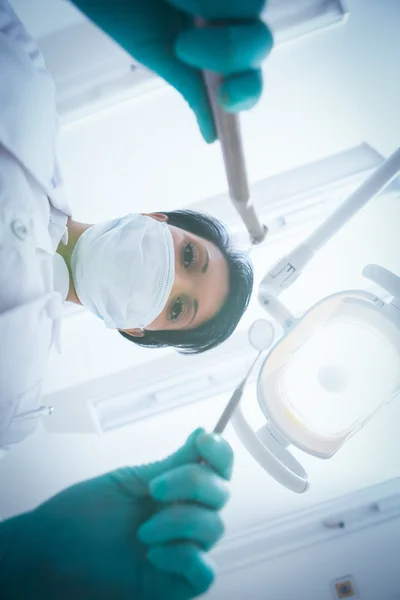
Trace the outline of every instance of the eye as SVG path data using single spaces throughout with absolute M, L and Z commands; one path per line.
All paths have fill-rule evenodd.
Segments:
M 182 316 L 184 311 L 184 304 L 181 298 L 177 298 L 174 302 L 171 309 L 170 315 L 170 319 L 175 322 L 179 320 Z
M 193 243 L 189 243 L 185 245 L 183 252 L 183 260 L 184 268 L 188 268 L 196 259 L 198 255 L 198 252 L 196 247 Z

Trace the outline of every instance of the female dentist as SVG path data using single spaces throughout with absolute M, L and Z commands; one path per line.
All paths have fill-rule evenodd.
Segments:
M 219 511 L 227 503 L 228 493 L 224 481 L 231 478 L 233 458 L 228 443 L 201 430 L 194 432 L 180 450 L 163 461 L 140 467 L 127 467 L 69 488 L 32 511 L 0 523 L 0 590 L 2 599 L 46 599 L 130 598 L 140 600 L 187 600 L 207 591 L 215 574 L 206 554 L 224 533 Z M 0 448 L 17 443 L 34 430 L 36 418 L 45 412 L 39 403 L 42 378 L 50 345 L 57 342 L 63 295 L 54 287 L 53 258 L 61 241 L 67 249 L 64 257 L 70 272 L 60 280 L 66 296 L 75 292 L 102 309 L 103 296 L 84 279 L 94 280 L 89 248 L 111 232 L 110 249 L 125 232 L 117 222 L 100 229 L 78 231 L 73 248 L 68 237 L 67 222 L 70 215 L 55 154 L 57 132 L 53 85 L 38 49 L 5 0 L 0 0 L 0 215 L 0 337 L 3 343 L 0 364 Z M 260 63 L 271 47 L 271 37 L 258 18 L 264 2 L 256 0 L 146 0 L 116 1 L 95 0 L 75 3 L 136 58 L 161 75 L 182 93 L 196 113 L 204 139 L 212 143 L 215 134 L 199 69 L 211 68 L 225 75 L 218 98 L 227 110 L 239 110 L 252 107 L 261 93 Z M 124 301 L 103 314 L 95 305 L 94 310 L 118 327 L 117 318 L 137 310 L 122 293 Z M 215 22 L 215 27 L 198 32 L 189 27 L 194 14 Z M 164 226 L 162 236 L 165 247 L 176 253 L 174 234 Z M 133 227 L 141 228 L 145 238 L 155 230 L 148 220 L 133 220 Z M 164 299 L 175 283 L 166 277 Z M 224 265 L 221 256 L 215 253 L 217 264 Z M 165 217 L 148 217 L 165 224 Z
M 6 0 L 0 0 L 0 334 L 3 346 L 0 361 L 0 455 L 35 430 L 38 419 L 50 411 L 40 404 L 41 384 L 50 346 L 57 345 L 64 298 L 81 303 L 130 340 L 152 347 L 171 345 L 188 352 L 204 351 L 223 341 L 231 334 L 247 305 L 252 287 L 251 267 L 245 258 L 233 250 L 223 226 L 211 218 L 191 212 L 149 215 L 132 215 L 94 226 L 76 223 L 71 218 L 56 157 L 57 127 L 54 85 L 38 48 Z M 184 96 L 195 113 L 205 142 L 212 143 L 216 136 L 200 69 L 213 69 L 224 76 L 219 92 L 219 101 L 226 110 L 236 111 L 252 107 L 258 101 L 262 89 L 261 62 L 271 49 L 272 39 L 268 29 L 258 18 L 264 3 L 260 0 L 131 0 L 77 0 L 75 4 L 138 60 L 158 73 Z M 210 27 L 196 31 L 191 25 L 195 14 L 213 23 Z M 133 270 L 132 255 L 137 257 Z

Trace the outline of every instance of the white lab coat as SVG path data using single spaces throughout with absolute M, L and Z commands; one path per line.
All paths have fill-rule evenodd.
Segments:
M 70 210 L 64 195 L 56 157 L 56 146 L 58 129 L 55 105 L 55 88 L 36 43 L 29 35 L 11 8 L 7 0 L 0 0 L 0 341 L 0 458 L 12 446 L 34 431 L 40 418 L 51 411 L 41 405 L 41 389 L 50 347 L 57 339 L 63 307 L 63 297 L 54 289 L 53 260 L 55 251 L 60 241 L 66 234 L 66 225 Z

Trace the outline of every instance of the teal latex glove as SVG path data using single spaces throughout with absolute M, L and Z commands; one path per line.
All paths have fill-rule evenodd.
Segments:
M 216 134 L 207 95 L 200 70 L 210 70 L 223 75 L 217 100 L 226 111 L 235 112 L 253 107 L 261 97 L 262 83 L 261 64 L 272 48 L 272 36 L 268 28 L 259 18 L 266 0 L 75 0 L 74 4 L 108 34 L 139 62 L 158 74 L 181 93 L 195 113 L 204 139 L 208 142 L 215 141 Z M 211 25 L 204 29 L 196 29 L 193 25 L 195 15 L 206 19 Z
M 221 438 L 196 430 L 176 453 L 163 461 L 139 467 L 123 468 L 71 487 L 52 498 L 31 512 L 0 523 L 0 586 L 2 599 L 56 600 L 134 600 L 186 600 L 205 592 L 213 582 L 214 570 L 206 552 L 221 538 L 223 527 L 219 511 L 228 500 L 227 480 L 231 477 L 233 458 L 231 447 Z M 198 464 L 203 458 L 208 464 Z

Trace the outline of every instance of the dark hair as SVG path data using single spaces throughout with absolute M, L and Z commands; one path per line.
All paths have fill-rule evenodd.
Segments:
M 229 338 L 236 328 L 249 303 L 253 286 L 253 272 L 250 260 L 245 253 L 232 248 L 230 236 L 225 226 L 218 220 L 208 214 L 189 210 L 179 210 L 164 213 L 168 218 L 168 224 L 178 227 L 213 243 L 220 249 L 227 262 L 229 273 L 229 293 L 224 305 L 215 317 L 196 328 L 191 330 L 175 330 L 145 331 L 144 337 L 134 337 L 124 332 L 119 331 L 126 339 L 139 345 L 154 348 L 159 348 L 171 346 L 186 354 L 198 354 L 214 348 Z

